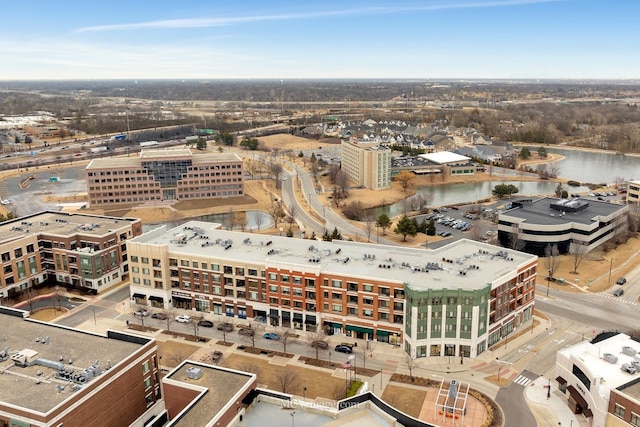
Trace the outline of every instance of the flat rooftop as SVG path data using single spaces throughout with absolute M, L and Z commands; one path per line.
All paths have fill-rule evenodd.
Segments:
M 143 161 L 154 161 L 186 159 L 191 159 L 193 165 L 215 163 L 224 163 L 241 161 L 241 158 L 235 153 L 211 153 L 193 154 L 189 148 L 167 148 L 165 149 L 141 150 L 138 156 L 128 157 L 107 157 L 92 159 L 84 170 L 101 169 L 140 168 Z
M 327 242 L 220 230 L 218 224 L 199 221 L 192 221 L 171 229 L 165 225 L 137 237 L 130 241 L 156 245 L 168 245 L 170 253 L 176 256 L 183 254 L 192 258 L 243 261 L 248 265 L 261 265 L 287 269 L 291 267 L 312 273 L 333 273 L 339 275 L 383 280 L 400 284 L 407 283 L 413 289 L 458 289 L 474 290 L 484 288 L 487 283 L 500 280 L 506 275 L 513 275 L 515 270 L 536 260 L 537 256 L 470 240 L 463 239 L 433 250 L 417 249 L 344 241 Z
M 597 221 L 602 217 L 607 217 L 620 210 L 628 208 L 625 205 L 615 204 L 597 200 L 578 198 L 571 200 L 574 201 L 588 203 L 588 205 L 585 209 L 573 212 L 569 209 L 562 211 L 552 209 L 550 206 L 557 203 L 563 199 L 551 198 L 542 198 L 524 202 L 521 208 L 513 208 L 500 214 L 500 217 L 506 216 L 521 219 L 530 224 L 553 225 L 563 224 L 570 222 L 589 225 Z M 513 203 L 519 203 L 516 198 Z
M 202 397 L 187 408 L 183 416 L 170 425 L 174 426 L 204 426 L 229 403 L 234 403 L 237 395 L 255 382 L 255 376 L 252 374 L 204 364 L 198 364 L 187 361 L 166 377 L 163 381 L 168 379 L 202 388 Z M 203 375 L 198 379 L 188 378 L 187 370 L 199 369 Z
M 447 151 L 443 151 L 431 153 L 421 154 L 418 156 L 438 164 L 443 164 L 455 162 L 465 162 L 470 161 L 469 157 Z
M 85 235 L 102 236 L 129 224 L 140 220 L 133 218 L 123 218 L 99 216 L 94 215 L 46 211 L 39 213 L 14 219 L 0 224 L 0 243 L 11 241 L 29 234 L 37 234 L 44 233 L 64 236 L 75 233 L 80 233 Z
M 139 337 L 143 344 L 106 337 L 78 330 L 65 328 L 58 325 L 30 320 L 8 314 L 10 312 L 20 314 L 26 312 L 2 308 L 0 312 L 0 323 L 2 327 L 0 334 L 0 352 L 7 347 L 9 354 L 27 349 L 37 352 L 36 358 L 62 364 L 65 369 L 79 373 L 97 362 L 102 373 L 109 367 L 114 367 L 150 341 L 151 339 Z M 0 399 L 3 403 L 25 408 L 32 411 L 47 412 L 64 401 L 84 391 L 73 391 L 73 383 L 68 380 L 56 378 L 57 369 L 40 364 L 24 367 L 16 366 L 12 358 L 0 362 Z M 55 386 L 64 386 L 64 390 L 59 392 Z M 86 384 L 91 385 L 91 379 Z
M 576 345 L 558 352 L 559 357 L 579 359 L 587 367 L 592 378 L 598 377 L 605 379 L 596 386 L 598 387 L 591 390 L 592 395 L 597 391 L 602 398 L 608 398 L 611 390 L 635 380 L 640 380 L 640 371 L 634 374 L 630 374 L 621 370 L 622 364 L 629 363 L 633 361 L 640 360 L 640 342 L 631 339 L 628 335 L 622 334 L 618 334 L 614 336 L 594 344 L 588 341 L 584 341 Z M 622 352 L 623 347 L 628 347 L 632 348 L 637 352 L 636 356 L 628 355 Z M 610 363 L 604 359 L 606 353 L 612 355 L 618 360 L 614 363 Z M 640 392 L 639 386 L 634 386 L 631 391 Z M 628 393 L 627 389 L 623 393 Z

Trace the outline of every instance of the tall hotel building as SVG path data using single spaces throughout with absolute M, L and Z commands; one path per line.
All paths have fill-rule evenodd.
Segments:
M 131 296 L 137 303 L 166 308 L 171 306 L 240 319 L 266 318 L 270 325 L 310 332 L 322 331 L 326 333 L 403 345 L 406 351 L 416 357 L 455 355 L 474 358 L 531 318 L 535 302 L 536 256 L 469 240 L 460 240 L 434 250 L 406 248 L 342 241 L 324 242 L 219 230 L 219 225 L 192 220 L 177 228 L 160 227 L 127 242 L 131 271 Z
M 108 204 L 138 204 L 164 201 L 235 197 L 244 195 L 243 172 L 243 164 L 241 159 L 236 153 L 204 154 L 194 155 L 189 148 L 168 148 L 170 149 L 142 150 L 137 157 L 111 157 L 92 160 L 85 169 L 89 202 L 92 207 Z
M 21 292 L 45 282 L 54 282 L 69 287 L 93 293 L 98 293 L 121 281 L 123 275 L 128 274 L 128 256 L 126 250 L 126 241 L 143 233 L 141 219 L 107 217 L 103 216 L 54 212 L 43 212 L 0 223 L 0 301 L 6 298 L 14 298 Z
M 353 141 L 343 141 L 341 146 L 342 168 L 353 182 L 370 189 L 377 190 L 388 189 L 391 185 L 391 150 L 380 146 L 377 143 Z

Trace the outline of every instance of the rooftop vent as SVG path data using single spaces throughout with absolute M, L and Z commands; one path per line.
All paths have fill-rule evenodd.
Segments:
M 203 373 L 202 369 L 194 367 L 189 367 L 186 371 L 187 378 L 195 380 L 199 380 L 202 377 Z
M 610 353 L 604 353 L 602 358 L 609 363 L 613 364 L 617 363 L 618 359 L 618 357 Z
M 635 356 L 637 353 L 637 351 L 633 348 L 629 346 L 623 346 L 622 349 L 622 353 L 629 356 Z

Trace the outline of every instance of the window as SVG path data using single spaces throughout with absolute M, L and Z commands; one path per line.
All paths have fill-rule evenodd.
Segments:
M 199 268 L 199 263 L 197 261 L 193 261 L 192 263 L 192 267 L 195 268 Z
M 142 365 L 143 374 L 147 374 L 145 373 L 149 372 L 149 362 L 147 361 L 145 361 Z
M 270 292 L 274 292 L 274 293 L 278 292 L 278 288 L 277 285 L 269 285 L 269 290 Z
M 290 293 L 290 288 L 288 287 L 283 287 L 285 286 L 281 287 L 281 293 L 284 295 L 289 295 Z
M 332 311 L 337 312 L 342 312 L 342 306 L 338 304 L 332 304 Z
M 367 284 L 363 284 L 363 291 L 366 292 L 373 292 L 373 285 Z
M 131 258 L 131 262 L 136 262 L 137 264 L 138 260 L 138 256 L 136 256 L 132 255 Z
M 22 256 L 23 254 L 22 248 L 18 248 L 14 250 L 15 257 L 18 258 Z
M 149 264 L 149 258 L 147 257 L 141 257 L 141 262 L 144 264 Z
M 275 273 L 269 273 L 269 280 L 276 281 L 277 281 L 277 274 Z
M 632 412 L 630 422 L 631 425 L 638 427 L 640 427 L 640 415 L 637 414 Z
M 258 274 L 257 275 L 257 270 L 255 269 L 248 269 L 248 275 L 251 276 L 257 276 Z
M 288 275 L 282 274 L 281 276 L 281 280 L 282 282 L 289 283 L 290 281 L 290 276 Z
M 342 282 L 343 281 L 334 279 L 332 280 L 332 284 L 331 286 L 335 288 L 341 288 L 342 286 Z
M 625 407 L 622 406 L 618 404 L 615 404 L 614 413 L 614 415 L 624 419 L 625 413 Z
M 187 260 L 181 260 L 180 263 L 181 266 L 185 267 L 189 267 L 189 261 Z

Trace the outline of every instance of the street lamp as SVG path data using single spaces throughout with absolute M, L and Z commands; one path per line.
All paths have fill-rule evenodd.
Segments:
M 295 411 L 293 411 L 289 414 L 291 415 L 292 423 L 292 427 L 296 426 L 295 425 L 295 420 L 294 415 L 295 417 Z
M 611 279 L 612 265 L 613 258 L 611 258 L 610 261 L 610 266 L 608 278 L 608 284 L 612 283 L 611 282 Z

